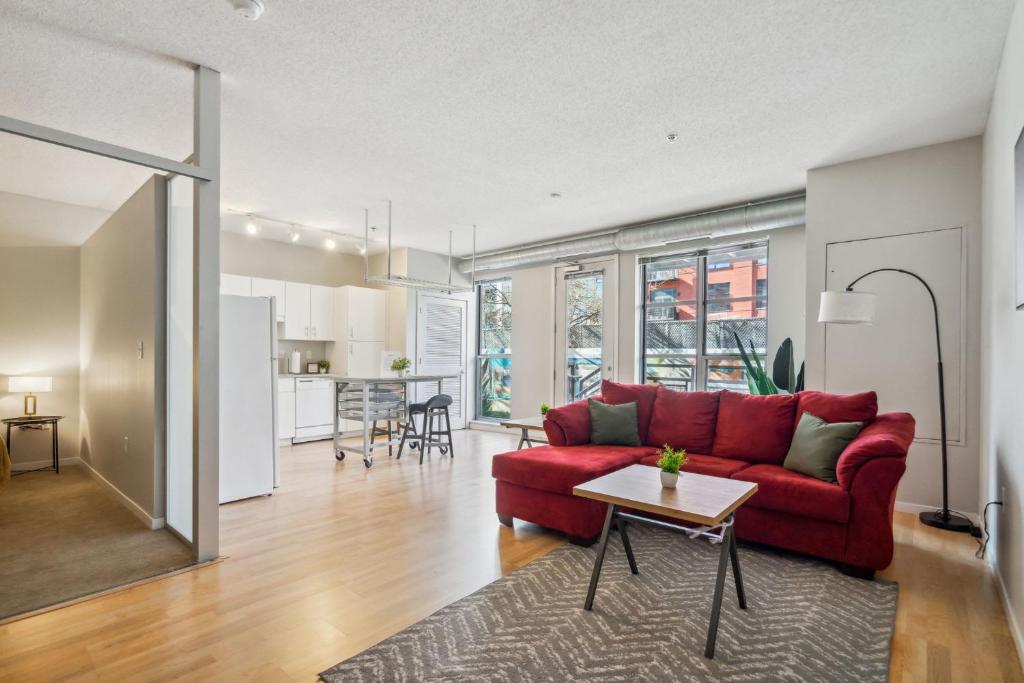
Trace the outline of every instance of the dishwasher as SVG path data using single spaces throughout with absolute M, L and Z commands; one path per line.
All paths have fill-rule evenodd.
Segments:
M 296 381 L 295 406 L 295 442 L 329 438 L 333 437 L 334 423 L 334 378 L 298 377 Z

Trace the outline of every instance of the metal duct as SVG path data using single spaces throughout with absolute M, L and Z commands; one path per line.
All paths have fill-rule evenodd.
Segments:
M 632 251 L 662 246 L 669 243 L 706 238 L 713 238 L 804 225 L 805 195 L 795 196 L 619 228 L 613 231 L 596 235 L 573 238 L 500 252 L 476 257 L 476 272 L 519 268 L 626 251 Z M 467 258 L 459 263 L 460 272 L 469 273 L 472 267 Z

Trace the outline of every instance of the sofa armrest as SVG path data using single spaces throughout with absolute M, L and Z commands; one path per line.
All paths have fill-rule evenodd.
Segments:
M 865 463 L 880 458 L 896 458 L 905 459 L 915 432 L 915 420 L 909 413 L 885 413 L 877 416 L 871 423 L 864 427 L 858 435 L 845 449 L 837 462 L 836 471 L 838 483 L 845 489 L 850 490 L 858 472 Z
M 548 410 L 543 424 L 550 446 L 567 446 L 584 445 L 590 443 L 591 425 L 588 401 L 585 399 Z

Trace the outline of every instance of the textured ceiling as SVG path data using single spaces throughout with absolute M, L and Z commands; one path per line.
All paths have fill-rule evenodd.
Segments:
M 469 224 L 478 223 L 482 251 L 799 189 L 807 168 L 981 133 L 1013 0 L 794 0 L 777 2 L 621 1 L 519 2 L 266 0 L 267 13 L 255 24 L 236 17 L 225 0 L 48 0 L 0 0 L 0 113 L 180 159 L 191 149 L 191 76 L 186 63 L 202 63 L 223 72 L 223 207 L 341 231 L 360 232 L 363 206 L 382 225 L 382 198 L 394 199 L 395 243 L 444 252 L 448 229 L 455 226 L 458 252 L 469 250 Z M 0 136 L 0 190 L 111 210 L 131 194 L 146 173 Z

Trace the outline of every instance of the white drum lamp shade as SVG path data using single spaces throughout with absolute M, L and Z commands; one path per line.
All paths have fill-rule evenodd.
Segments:
M 24 376 L 11 376 L 9 379 L 9 393 L 48 393 L 52 391 L 52 377 Z
M 861 325 L 868 325 L 873 323 L 875 315 L 876 295 L 871 293 L 848 291 L 825 291 L 821 293 L 818 322 L 823 323 Z

